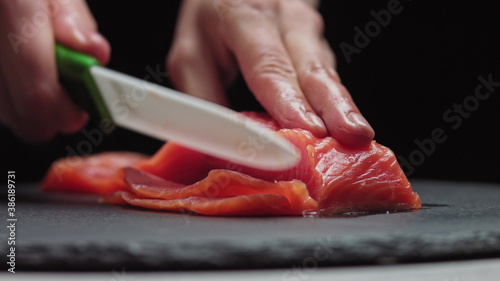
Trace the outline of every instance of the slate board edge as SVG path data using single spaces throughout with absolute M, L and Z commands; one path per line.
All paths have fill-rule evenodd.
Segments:
M 24 270 L 117 270 L 123 268 L 130 270 L 191 270 L 224 269 L 287 268 L 305 268 L 329 266 L 380 264 L 390 264 L 444 260 L 454 260 L 475 258 L 500 257 L 500 232 L 486 231 L 476 231 L 454 239 L 450 243 L 443 235 L 419 235 L 414 237 L 402 236 L 395 236 L 390 239 L 365 238 L 353 239 L 303 241 L 285 240 L 272 244 L 259 242 L 242 244 L 225 241 L 214 241 L 209 244 L 188 243 L 175 245 L 170 244 L 144 241 L 126 245 L 120 244 L 83 243 L 53 247 L 38 245 L 19 245 L 16 264 Z

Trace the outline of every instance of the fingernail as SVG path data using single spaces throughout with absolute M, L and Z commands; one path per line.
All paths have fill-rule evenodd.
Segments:
M 310 123 L 311 127 L 316 128 L 321 134 L 325 134 L 326 136 L 327 131 L 323 121 L 315 114 L 311 112 L 307 112 L 309 113 L 306 113 L 306 118 L 309 123 Z
M 109 45 L 107 41 L 98 31 L 84 27 L 79 27 L 79 33 L 85 38 L 84 41 L 79 41 L 86 45 L 85 48 L 90 54 L 99 60 L 101 64 L 106 64 L 109 59 Z
M 100 44 L 106 41 L 102 35 L 96 31 L 92 31 L 89 36 L 90 37 L 90 41 L 96 44 Z
M 341 80 L 340 76 L 339 76 L 337 71 L 333 68 L 327 68 L 328 70 L 329 77 L 333 79 L 335 81 L 339 83 L 342 83 Z
M 88 44 L 88 40 L 86 35 L 85 37 L 85 32 L 80 27 L 76 26 L 75 25 L 72 29 L 72 34 L 76 41 L 83 45 Z
M 103 36 L 93 29 L 88 27 L 85 25 L 80 24 L 71 19 L 69 19 L 68 21 L 67 19 L 68 26 L 72 27 L 71 28 L 73 37 L 81 44 L 83 45 L 92 44 L 100 44 L 105 40 Z
M 354 127 L 360 127 L 370 132 L 370 134 L 373 134 L 374 131 L 370 124 L 368 122 L 360 113 L 356 112 L 352 112 L 348 114 L 348 119 L 351 123 L 350 125 Z

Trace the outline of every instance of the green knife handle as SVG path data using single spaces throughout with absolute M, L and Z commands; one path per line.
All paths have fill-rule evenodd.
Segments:
M 59 75 L 59 80 L 68 94 L 77 105 L 88 112 L 92 120 L 97 121 L 105 118 L 112 120 L 111 116 L 103 100 L 99 90 L 94 80 L 90 71 L 93 66 L 100 66 L 99 62 L 94 58 L 90 56 L 70 49 L 56 43 L 55 49 L 57 66 Z

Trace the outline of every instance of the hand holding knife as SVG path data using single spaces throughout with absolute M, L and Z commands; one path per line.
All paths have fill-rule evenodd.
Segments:
M 295 147 L 282 137 L 254 122 L 250 119 L 228 108 L 194 97 L 102 67 L 94 58 L 56 44 L 56 56 L 60 80 L 77 104 L 88 110 L 91 116 L 97 115 L 101 118 L 110 118 L 116 125 L 162 140 L 169 140 L 198 151 L 243 165 L 266 170 L 283 170 L 293 167 L 298 161 L 300 156 Z M 250 154 L 244 153 L 251 139 L 260 138 L 264 144 Z

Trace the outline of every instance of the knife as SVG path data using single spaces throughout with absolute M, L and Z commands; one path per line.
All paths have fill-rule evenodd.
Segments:
M 242 165 L 267 170 L 283 170 L 293 167 L 300 160 L 300 155 L 295 147 L 284 138 L 250 119 L 228 108 L 152 83 L 103 67 L 99 63 L 95 58 L 60 45 L 56 44 L 56 58 L 60 81 L 77 105 L 86 110 L 92 118 L 104 118 L 118 126 L 164 141 L 168 140 L 198 151 Z

